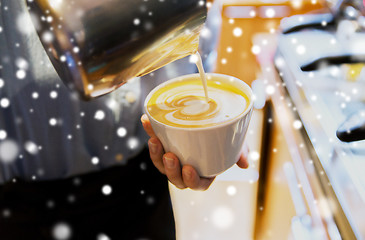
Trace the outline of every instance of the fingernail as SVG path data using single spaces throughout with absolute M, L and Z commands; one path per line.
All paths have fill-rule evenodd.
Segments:
M 141 118 L 141 122 L 143 123 L 148 120 L 148 118 L 146 114 L 143 114 Z
M 168 157 L 164 157 L 164 165 L 168 168 L 174 168 L 175 164 L 174 159 Z
M 158 149 L 157 148 L 157 144 L 154 143 L 150 141 L 148 141 L 148 145 L 150 150 L 152 154 L 156 154 Z
M 189 180 L 191 177 L 191 171 L 187 170 L 183 170 L 183 172 L 185 179 Z

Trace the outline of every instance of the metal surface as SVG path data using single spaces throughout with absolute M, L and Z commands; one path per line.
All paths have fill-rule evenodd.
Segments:
M 327 1 L 331 7 L 331 11 L 334 12 L 332 13 L 338 17 L 343 17 L 345 14 L 346 16 L 346 8 L 350 6 L 357 10 L 361 15 L 365 15 L 365 8 L 362 0 L 327 0 Z
M 330 31 L 334 31 L 338 28 L 338 24 L 343 20 L 350 20 L 357 24 L 357 31 L 364 31 L 364 25 L 365 7 L 362 0 L 326 0 L 330 12 L 298 15 L 291 16 L 283 20 L 281 24 L 282 32 L 285 34 L 296 32 L 303 30 L 309 30 L 318 29 Z
M 329 182 L 322 179 L 320 179 L 326 176 L 317 174 L 322 170 L 317 170 L 317 159 L 315 155 L 311 150 L 312 146 L 303 128 L 295 129 L 292 126 L 294 122 L 298 120 L 298 113 L 295 106 L 287 94 L 285 86 L 287 86 L 281 80 L 279 74 L 276 73 L 274 67 L 270 65 L 265 67 L 264 75 L 268 82 L 271 86 L 277 86 L 276 90 L 271 97 L 273 103 L 275 114 L 283 132 L 283 134 L 287 143 L 295 171 L 300 185 L 296 185 L 303 193 L 308 212 L 311 218 L 312 227 L 315 232 L 316 237 L 320 239 L 331 239 L 330 235 L 329 228 L 333 228 L 334 222 L 331 215 L 331 212 L 327 212 L 326 216 L 324 217 L 320 208 L 323 204 L 327 204 L 325 200 L 327 197 L 324 190 L 321 185 L 321 182 Z M 321 206 L 316 205 L 320 200 Z M 297 200 L 293 199 L 293 203 Z
M 329 209 L 324 211 L 323 217 L 332 216 L 342 239 L 364 239 L 365 235 L 363 217 L 365 209 L 365 183 L 362 170 L 365 166 L 364 159 L 364 141 L 349 144 L 339 141 L 336 136 L 336 131 L 338 127 L 353 109 L 357 103 L 362 101 L 362 94 L 364 87 L 360 80 L 352 81 L 346 78 L 347 66 L 324 66 L 316 71 L 304 72 L 300 68 L 305 60 L 326 56 L 332 49 L 335 53 L 339 48 L 346 52 L 358 39 L 362 39 L 362 34 L 356 33 L 346 45 L 342 45 L 335 33 L 311 31 L 282 36 L 279 40 L 279 44 L 275 62 L 288 94 L 293 103 L 287 107 L 297 114 L 302 126 L 303 136 L 308 135 L 308 142 L 298 149 L 307 149 L 312 157 L 303 160 L 309 161 L 313 164 L 320 179 L 321 187 L 325 193 L 323 201 L 327 201 Z M 298 51 L 298 47 L 306 49 L 305 53 Z
M 291 226 L 293 235 L 295 240 L 304 239 L 302 240 L 311 239 L 315 240 L 323 239 L 323 236 L 316 236 L 316 232 L 318 233 L 318 231 L 315 231 L 312 225 L 312 221 L 311 216 L 307 214 L 306 206 L 305 201 L 300 190 L 299 185 L 293 164 L 290 162 L 286 162 L 283 166 L 284 171 L 289 187 L 292 199 L 296 210 L 297 216 L 293 217 Z
M 207 12 L 205 1 L 191 0 L 180 1 L 176 0 L 151 0 L 147 1 L 125 0 L 110 0 L 106 1 L 94 0 L 35 0 L 27 1 L 31 15 L 39 36 L 56 70 L 67 86 L 78 91 L 85 98 L 97 97 L 112 91 L 130 79 L 147 74 L 171 62 L 196 52 L 198 47 L 199 39 L 199 33 L 205 21 Z

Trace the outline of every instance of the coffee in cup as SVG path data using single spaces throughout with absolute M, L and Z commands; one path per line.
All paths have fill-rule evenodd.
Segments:
M 188 164 L 193 166 L 202 177 L 212 177 L 226 170 L 238 161 L 241 150 L 251 115 L 253 103 L 252 98 L 252 92 L 249 86 L 241 80 L 227 75 L 209 73 L 206 74 L 207 80 L 208 100 L 206 98 L 199 74 L 194 74 L 182 76 L 163 83 L 150 92 L 145 101 L 145 110 L 150 120 L 153 129 L 163 146 L 165 151 L 174 153 L 183 165 Z
M 157 121 L 163 124 L 175 127 L 184 128 L 204 128 L 222 124 L 238 117 L 248 109 L 249 105 L 249 99 L 246 93 L 240 89 L 235 88 L 230 82 L 222 81 L 222 77 L 218 75 L 207 75 L 207 85 L 209 94 L 208 101 L 206 100 L 200 78 L 193 75 L 166 85 L 160 88 L 152 95 L 147 104 L 147 108 L 150 115 Z

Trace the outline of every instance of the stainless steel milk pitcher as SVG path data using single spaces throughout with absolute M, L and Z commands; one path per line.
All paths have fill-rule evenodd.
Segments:
M 68 87 L 76 90 L 87 99 L 103 95 L 114 90 L 132 78 L 147 74 L 171 62 L 197 52 L 199 40 L 199 33 L 205 21 L 207 12 L 205 1 L 197 0 L 27 0 L 28 6 L 39 37 L 58 74 Z

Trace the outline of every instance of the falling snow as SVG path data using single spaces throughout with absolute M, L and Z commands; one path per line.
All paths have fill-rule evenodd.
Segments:
M 6 131 L 4 130 L 0 130 L 0 140 L 2 140 L 6 139 L 7 135 Z
M 132 138 L 129 138 L 127 142 L 127 146 L 131 149 L 132 149 L 132 150 L 137 148 L 139 144 L 139 142 L 138 138 L 134 137 L 130 137 Z
M 0 105 L 2 108 L 6 108 L 9 107 L 10 103 L 10 101 L 6 98 L 2 98 L 0 101 Z
M 107 234 L 101 233 L 97 235 L 97 240 L 112 240 L 106 235 Z
M 305 54 L 306 50 L 305 46 L 303 45 L 298 45 L 296 49 L 296 52 L 300 55 L 301 55 Z
M 44 31 L 42 35 L 42 39 L 45 43 L 49 43 L 53 41 L 54 37 L 53 33 L 49 31 L 45 31 L 45 33 Z
M 273 18 L 275 15 L 276 14 L 274 9 L 270 8 L 268 8 L 267 10 L 266 8 L 265 15 L 269 18 Z
M 265 92 L 269 95 L 271 95 L 275 93 L 275 87 L 271 85 L 267 85 L 269 86 L 266 86 Z
M 5 141 L 0 142 L 0 161 L 4 163 L 10 163 L 15 161 L 17 156 L 18 156 L 19 150 L 18 144 L 14 141 L 9 139 L 3 140 Z
M 26 71 L 22 69 L 20 69 L 16 71 L 16 77 L 19 79 L 24 79 L 26 76 Z
M 76 197 L 73 195 L 68 195 L 67 197 L 67 201 L 70 203 L 74 203 L 76 201 Z
M 192 54 L 191 56 L 190 54 L 189 61 L 191 63 L 192 63 L 196 64 L 199 58 L 198 55 L 194 54 Z
M 91 160 L 92 164 L 97 165 L 99 162 L 99 158 L 97 157 L 92 157 Z
M 227 206 L 220 206 L 213 210 L 211 219 L 214 226 L 220 229 L 228 229 L 233 226 L 235 219 L 233 210 L 231 208 Z
M 151 196 L 149 196 L 148 198 L 147 196 L 146 203 L 149 205 L 153 205 L 155 203 L 155 199 Z
M 50 93 L 50 97 L 53 99 L 57 98 L 58 94 L 56 91 L 51 91 Z
M 105 111 L 99 110 L 95 112 L 94 118 L 97 120 L 103 120 L 105 117 L 105 113 L 103 112 Z
M 52 230 L 52 234 L 54 238 L 54 239 L 59 240 L 66 240 L 70 239 L 72 235 L 72 231 L 70 226 L 66 223 L 62 222 L 58 222 L 60 223 L 55 224 Z
M 110 185 L 104 185 L 102 188 L 102 193 L 105 195 L 110 195 L 112 193 L 112 189 Z
M 15 62 L 16 66 L 20 69 L 27 70 L 29 67 L 29 65 L 27 61 L 23 58 L 19 57 L 20 58 L 17 58 Z
M 236 195 L 237 191 L 237 188 L 235 186 L 231 185 L 232 186 L 228 186 L 226 190 L 226 191 L 229 196 L 233 196 Z
M 133 24 L 137 26 L 138 25 L 140 24 L 140 19 L 137 18 L 133 20 Z
M 212 35 L 210 30 L 208 29 L 210 28 L 204 27 L 201 32 L 200 36 L 203 38 L 206 38 L 207 39 L 211 37 L 211 35 Z
M 127 130 L 125 129 L 127 128 L 121 127 L 117 129 L 117 135 L 120 137 L 125 137 L 127 134 Z
M 134 103 L 136 101 L 137 97 L 135 93 L 131 91 L 128 91 L 125 96 L 126 100 L 130 103 Z
M 27 141 L 24 146 L 27 152 L 33 155 L 37 154 L 38 153 L 38 149 L 37 145 L 33 142 L 31 141 Z
M 73 183 L 76 187 L 77 186 L 81 185 L 81 179 L 77 177 L 73 179 Z
M 237 27 L 233 29 L 233 34 L 235 37 L 239 37 L 242 36 L 243 31 L 242 30 L 240 27 Z
M 40 96 L 39 95 L 37 92 L 33 92 L 32 94 L 32 98 L 35 99 L 36 99 Z
M 261 47 L 257 45 L 253 45 L 251 49 L 251 51 L 254 55 L 258 55 L 261 51 Z
M 260 158 L 260 154 L 256 151 L 253 150 L 249 152 L 249 159 L 253 160 L 251 161 L 256 161 Z
M 46 21 L 50 23 L 51 22 L 53 21 L 53 17 L 51 16 L 47 16 Z
M 141 170 L 145 171 L 147 168 L 147 164 L 144 162 L 143 161 L 140 165 Z
M 10 209 L 4 209 L 2 212 L 3 217 L 6 218 L 7 218 L 11 216 L 11 212 Z
M 49 121 L 49 123 L 51 126 L 55 126 L 57 123 L 57 119 L 53 118 L 52 117 Z
M 302 122 L 299 120 L 295 120 L 293 123 L 293 127 L 298 130 L 302 128 Z

